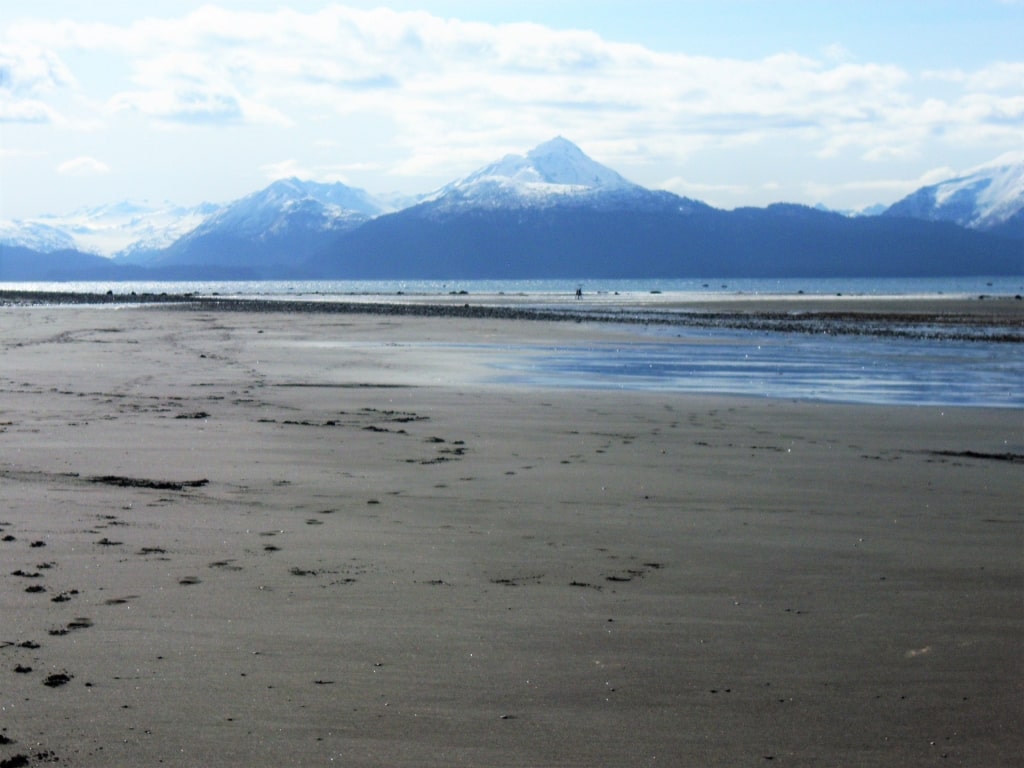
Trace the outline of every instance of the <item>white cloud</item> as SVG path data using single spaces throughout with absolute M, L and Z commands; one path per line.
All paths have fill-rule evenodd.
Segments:
M 232 89 L 220 89 L 201 84 L 190 87 L 184 83 L 159 89 L 121 92 L 107 103 L 112 112 L 135 111 L 146 116 L 173 123 L 194 125 L 244 123 L 274 123 L 285 125 L 291 123 L 283 114 L 268 106 L 242 97 Z
M 751 157 L 789 145 L 811 162 L 886 165 L 916 162 L 938 149 L 1000 152 L 1022 143 L 1024 61 L 995 62 L 983 67 L 914 72 L 892 64 L 864 61 L 838 41 L 814 56 L 786 53 L 747 59 L 690 55 L 611 41 L 593 32 L 558 30 L 534 24 L 484 24 L 387 9 L 362 10 L 332 3 L 317 11 L 236 11 L 209 5 L 178 17 L 148 18 L 121 25 L 55 21 L 0 25 L 0 51 L 0 120 L 59 123 L 68 130 L 102 122 L 109 131 L 135 120 L 146 126 L 243 128 L 289 147 L 278 155 L 268 148 L 249 165 L 266 173 L 338 178 L 361 165 L 399 176 L 452 176 L 562 133 L 629 176 L 638 167 L 680 192 L 741 196 L 762 188 L 763 178 L 751 176 L 749 186 L 699 182 L 679 165 L 702 153 Z M 361 157 L 356 141 L 387 148 L 370 158 Z M 102 77 L 86 69 L 96 58 L 105 62 Z M 331 159 L 317 138 L 332 135 Z M 70 89 L 82 98 L 61 101 L 58 95 Z M 295 159 L 267 164 L 281 155 Z
M 957 84 L 971 91 L 991 92 L 998 91 L 1005 91 L 1011 94 L 1019 93 L 1024 79 L 1024 62 L 1010 62 L 1001 61 L 991 63 L 975 71 L 967 71 L 957 68 L 938 70 L 927 70 L 921 74 L 922 79 Z
M 661 182 L 659 188 L 685 196 L 698 197 L 702 199 L 709 197 L 715 197 L 720 195 L 733 196 L 741 195 L 749 192 L 750 188 L 746 185 L 703 183 L 690 181 L 680 177 L 673 177 Z
M 94 176 L 106 174 L 110 172 L 110 168 L 107 164 L 92 157 L 83 156 L 72 159 L 60 164 L 57 168 L 57 172 L 62 175 L 79 176 Z
M 336 164 L 338 163 L 307 165 L 293 158 L 264 164 L 260 168 L 266 178 L 271 181 L 290 178 L 297 178 L 305 180 L 314 180 L 326 183 L 340 182 L 352 186 L 351 172 L 358 172 L 380 173 L 386 170 L 377 163 L 363 162 Z
M 1019 150 L 1015 150 L 1004 153 L 995 158 L 979 165 L 963 170 L 965 175 L 988 168 L 995 168 L 1009 165 L 1020 164 L 1024 164 L 1024 149 Z
M 881 199 L 895 201 L 923 187 L 933 185 L 958 175 L 956 171 L 949 167 L 939 167 L 930 169 L 924 173 L 912 178 L 882 178 L 860 179 L 839 183 L 826 183 L 811 182 L 805 183 L 804 190 L 808 198 L 820 201 L 832 200 L 841 197 L 849 199 L 851 195 L 863 201 L 854 207 L 859 208 L 878 203 Z
M 58 112 L 45 101 L 45 96 L 59 89 L 73 84 L 74 80 L 70 72 L 56 53 L 32 45 L 0 43 L 0 122 L 21 123 L 48 123 L 59 122 L 61 118 Z
M 270 181 L 289 178 L 312 179 L 316 177 L 315 173 L 298 162 L 294 158 L 262 165 L 260 169 Z
M 33 45 L 5 43 L 0 45 L 0 87 L 14 93 L 36 93 L 50 91 L 56 88 L 73 84 L 74 79 L 67 67 L 56 53 Z
M 129 109 L 159 120 L 190 123 L 292 123 L 311 111 L 338 115 L 375 114 L 394 125 L 397 141 L 409 154 L 408 167 L 418 171 L 433 165 L 432 157 L 447 163 L 451 151 L 473 154 L 473 147 L 511 144 L 518 149 L 527 141 L 563 133 L 582 140 L 614 140 L 641 133 L 658 142 L 677 134 L 701 135 L 728 144 L 741 136 L 756 141 L 766 134 L 805 129 L 810 140 L 822 148 L 832 125 L 871 122 L 900 101 L 910 76 L 896 67 L 852 62 L 834 45 L 823 61 L 785 53 L 758 60 L 721 59 L 651 51 L 640 46 L 610 42 L 591 32 L 555 30 L 534 24 L 489 25 L 383 9 L 364 11 L 333 5 L 310 15 L 284 9 L 273 13 L 228 11 L 210 5 L 180 18 L 142 20 L 123 27 L 65 22 L 19 26 L 18 33 L 42 46 L 116 52 L 128 67 L 132 86 L 115 94 L 108 103 L 113 110 Z
M 9 99 L 6 94 L 0 93 L 0 123 L 51 123 L 59 120 L 59 115 L 45 103 L 37 100 L 27 99 Z

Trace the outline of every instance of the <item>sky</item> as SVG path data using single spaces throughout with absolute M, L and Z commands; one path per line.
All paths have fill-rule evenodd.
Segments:
M 392 0 L 333 2 L 305 0 L 91 0 L 0 0 L 0 219 L 28 218 L 128 199 L 189 205 L 235 200 L 285 176 L 340 182 L 378 194 L 426 193 L 511 153 L 521 154 L 558 134 L 636 183 L 730 208 L 784 201 L 848 210 L 894 202 L 914 190 L 987 164 L 1024 160 L 1024 0 Z

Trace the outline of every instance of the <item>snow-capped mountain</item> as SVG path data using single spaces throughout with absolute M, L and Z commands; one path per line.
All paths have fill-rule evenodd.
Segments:
M 31 247 L 42 252 L 72 248 L 82 252 L 108 256 L 124 256 L 138 250 L 156 250 L 167 246 L 199 224 L 218 207 L 211 204 L 203 204 L 192 208 L 179 206 L 167 202 L 156 204 L 145 202 L 123 201 L 116 203 L 80 209 L 66 215 L 44 215 L 25 222 L 7 222 L 0 225 L 0 232 L 15 225 L 23 232 L 48 233 L 50 242 L 46 247 Z M 0 233 L 0 242 L 14 243 Z
M 230 230 L 236 235 L 252 237 L 266 237 L 275 235 L 301 224 L 310 225 L 322 230 L 347 228 L 387 211 L 386 206 L 365 192 L 339 183 L 324 184 L 292 178 L 273 182 L 267 187 L 222 207 L 219 211 L 205 220 L 191 235 L 198 236 L 216 231 Z
M 344 230 L 391 209 L 388 204 L 342 184 L 322 184 L 294 179 L 276 181 L 266 188 L 226 205 L 206 203 L 193 207 L 183 207 L 167 202 L 156 204 L 146 202 L 126 201 L 80 209 L 65 215 L 46 214 L 29 220 L 0 221 L 0 244 L 31 249 L 43 253 L 72 249 L 114 258 L 121 263 L 147 264 L 159 259 L 159 254 L 180 240 L 230 232 L 236 237 L 266 239 L 311 229 L 319 232 Z
M 528 278 L 917 276 L 1024 273 L 1024 245 L 1006 236 L 1024 238 L 1024 164 L 1005 164 L 918 191 L 880 216 L 849 216 L 786 203 L 727 212 L 668 192 L 644 189 L 587 156 L 571 142 L 559 136 L 522 155 L 509 155 L 410 204 L 383 200 L 344 185 L 286 179 L 225 205 L 188 209 L 127 202 L 80 211 L 72 215 L 0 224 L 0 279 L 412 279 L 519 279 Z M 110 260 L 87 254 L 84 250 L 118 256 Z
M 29 221 L 13 220 L 11 221 L 0 221 L 0 245 L 25 248 L 44 253 L 51 253 L 63 250 L 75 249 L 77 245 L 73 237 L 62 229 L 37 221 Z
M 424 197 L 422 203 L 431 212 L 449 212 L 466 209 L 527 208 L 570 205 L 637 204 L 642 200 L 647 204 L 664 204 L 665 194 L 651 191 L 629 181 L 613 170 L 591 159 L 577 145 L 562 137 L 557 137 L 539 145 L 525 155 L 510 154 L 497 161 L 443 187 Z
M 360 190 L 339 183 L 325 184 L 291 178 L 274 182 L 266 188 L 223 206 L 192 230 L 145 263 L 154 266 L 197 264 L 277 270 L 295 266 L 318 248 L 328 234 L 347 231 L 388 210 L 387 204 Z
M 331 244 L 305 264 L 306 274 L 339 279 L 463 279 L 677 277 L 890 276 L 1013 273 L 1020 263 L 1012 244 L 947 224 L 866 216 L 850 217 L 797 205 L 776 204 L 763 209 L 718 210 L 700 202 L 640 187 L 586 156 L 579 148 L 560 136 L 523 155 L 510 155 L 436 191 L 419 204 L 373 220 L 336 236 Z
M 972 229 L 1024 237 L 1024 160 L 990 166 L 918 190 L 888 208 L 884 215 L 909 217 L 934 221 L 948 221 Z

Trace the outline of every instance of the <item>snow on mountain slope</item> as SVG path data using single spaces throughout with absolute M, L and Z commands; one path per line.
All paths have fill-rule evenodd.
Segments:
M 325 184 L 290 178 L 273 182 L 267 187 L 224 206 L 200 225 L 151 258 L 148 264 L 154 266 L 202 265 L 254 270 L 264 275 L 277 275 L 296 266 L 316 252 L 327 247 L 332 236 L 355 229 L 370 219 L 390 210 L 389 206 L 363 191 L 339 183 Z
M 940 221 L 949 221 L 973 229 L 990 230 L 1006 223 L 1024 210 L 1024 160 L 1012 163 L 993 165 L 918 190 L 890 207 L 885 214 Z
M 25 245 L 41 252 L 49 252 L 69 248 L 104 256 L 125 255 L 137 250 L 155 250 L 166 246 L 201 223 L 217 207 L 209 204 L 188 208 L 166 203 L 158 205 L 128 201 L 81 209 L 66 215 L 43 215 L 27 221 L 0 222 L 0 242 Z M 25 240 L 35 238 L 35 244 L 30 244 Z
M 257 238 L 281 234 L 297 225 L 320 231 L 348 228 L 387 211 L 388 207 L 365 192 L 339 183 L 323 184 L 291 178 L 274 182 L 269 186 L 225 206 L 195 229 L 190 236 L 196 237 L 214 232 L 228 232 L 237 237 Z
M 510 154 L 498 161 L 447 185 L 426 196 L 422 201 L 443 209 L 469 207 L 530 207 L 550 205 L 574 199 L 591 199 L 605 195 L 654 194 L 590 158 L 571 142 L 561 137 L 557 137 L 536 147 L 525 155 Z
M 364 192 L 339 184 L 321 184 L 288 178 L 226 205 L 204 204 L 191 208 L 165 203 L 156 206 L 145 202 L 126 201 L 78 210 L 66 215 L 45 215 L 26 221 L 0 222 L 0 244 L 28 247 L 41 252 L 73 249 L 115 258 L 126 263 L 149 263 L 155 253 L 168 248 L 179 241 L 214 232 L 241 238 L 258 239 L 308 231 L 345 230 L 392 208 Z
M 76 248 L 76 242 L 68 233 L 58 228 L 45 224 L 33 221 L 13 220 L 15 221 L 0 221 L 0 245 L 28 248 L 43 253 L 48 253 Z
M 980 229 L 988 229 L 995 225 L 1004 223 L 1024 209 L 1024 160 L 1018 164 L 992 169 L 988 177 L 990 182 L 977 196 L 978 217 L 973 226 Z

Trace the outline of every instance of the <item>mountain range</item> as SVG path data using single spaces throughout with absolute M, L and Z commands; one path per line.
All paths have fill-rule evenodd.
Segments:
M 1020 163 L 989 167 L 930 186 L 923 187 L 886 209 L 882 215 L 951 222 L 971 229 L 993 233 L 1024 240 L 1024 161 Z
M 919 190 L 876 215 L 854 217 L 802 205 L 782 204 L 725 211 L 691 199 L 637 185 L 587 156 L 573 143 L 559 136 L 522 155 L 511 155 L 403 205 L 344 185 L 285 179 L 226 205 L 203 204 L 197 207 L 122 203 L 21 222 L 0 222 L 0 281 L 88 279 L 436 279 L 922 276 L 1024 274 L 1024 163 L 992 167 Z

